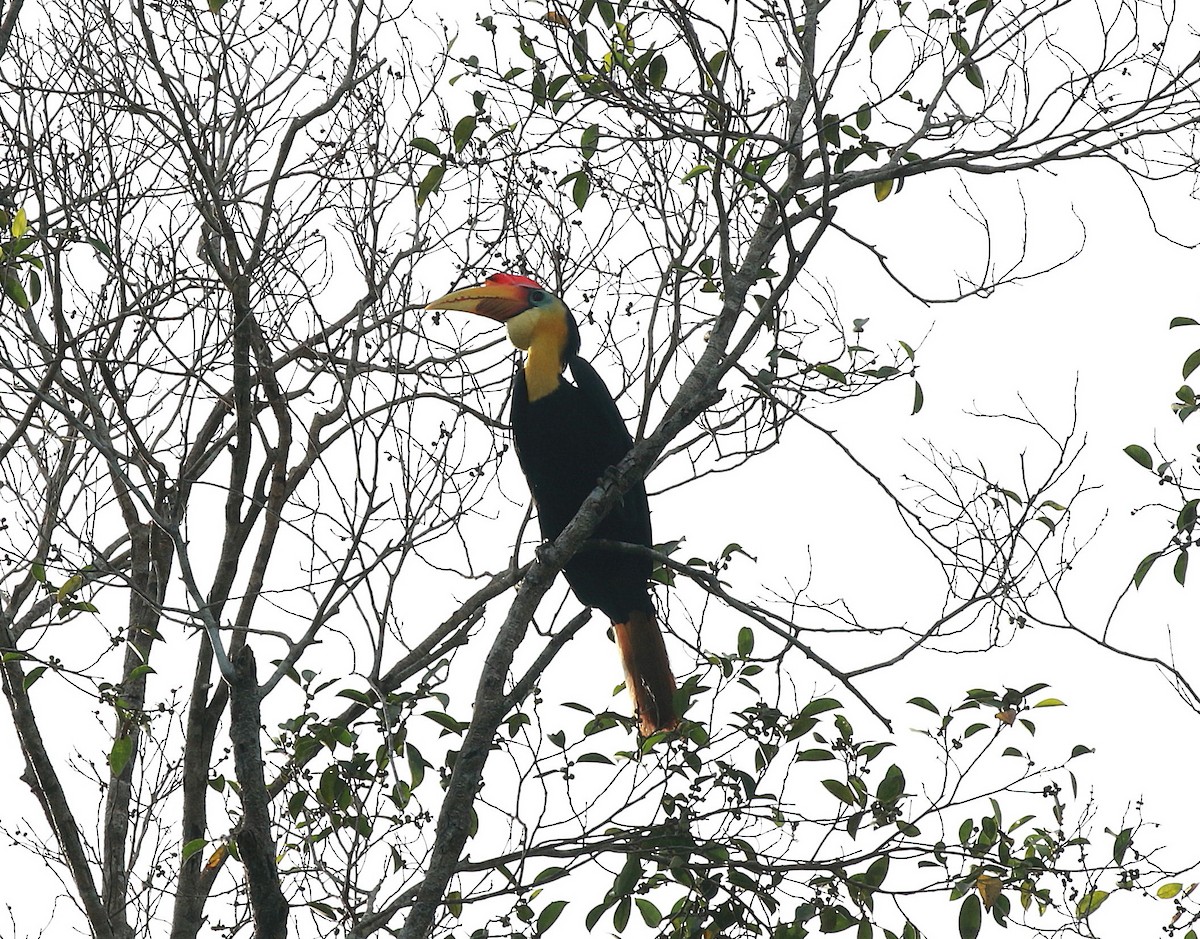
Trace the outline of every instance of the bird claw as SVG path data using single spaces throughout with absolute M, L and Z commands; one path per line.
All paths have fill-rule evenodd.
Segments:
M 614 486 L 618 484 L 621 478 L 621 474 L 615 465 L 610 465 L 603 470 L 600 479 L 600 483 Z

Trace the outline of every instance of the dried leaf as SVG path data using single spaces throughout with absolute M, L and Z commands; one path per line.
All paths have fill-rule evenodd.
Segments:
M 983 902 L 985 910 L 990 912 L 996 901 L 1001 896 L 1003 883 L 999 877 L 980 873 L 976 881 L 976 887 Z

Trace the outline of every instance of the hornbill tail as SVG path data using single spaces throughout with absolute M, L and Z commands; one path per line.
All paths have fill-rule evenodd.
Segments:
M 674 710 L 673 697 L 676 687 L 662 634 L 653 614 L 634 609 L 625 623 L 613 622 L 614 633 L 621 655 L 628 688 L 640 720 L 640 734 L 646 738 L 657 731 L 674 729 L 680 721 Z

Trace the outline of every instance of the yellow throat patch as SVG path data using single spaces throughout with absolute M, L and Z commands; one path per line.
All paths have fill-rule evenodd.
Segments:
M 524 367 L 529 401 L 533 402 L 554 392 L 560 384 L 563 367 L 562 354 L 567 342 L 568 332 L 565 308 L 557 303 L 550 306 L 532 308 L 506 321 L 507 334 L 514 345 L 529 352 Z

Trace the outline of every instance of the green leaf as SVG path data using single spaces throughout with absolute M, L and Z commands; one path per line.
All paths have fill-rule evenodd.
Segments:
M 809 761 L 827 761 L 835 759 L 833 753 L 824 749 L 815 748 L 799 751 L 794 758 L 796 762 Z
M 840 130 L 840 116 L 832 111 L 824 115 L 821 128 L 820 136 L 822 140 L 834 147 L 840 147 L 841 143 Z
M 920 836 L 921 832 L 918 826 L 903 819 L 897 819 L 895 823 L 899 832 L 910 838 L 916 838 Z
M 26 310 L 30 308 L 30 304 L 28 298 L 22 285 L 16 274 L 11 271 L 5 271 L 3 274 L 3 291 L 16 305 L 22 309 Z
M 47 670 L 47 666 L 42 665 L 31 669 L 25 676 L 23 682 L 23 690 L 28 691 L 31 686 L 38 681 Z
M 427 763 L 420 752 L 414 745 L 406 743 L 406 759 L 411 777 L 410 790 L 416 790 L 424 779 L 425 770 Z
M 10 228 L 11 234 L 14 239 L 18 239 L 22 238 L 28 229 L 28 222 L 26 208 L 22 207 L 16 211 Z
M 1133 829 L 1127 828 L 1121 831 L 1115 838 L 1113 850 L 1113 859 L 1116 864 L 1120 865 L 1131 843 L 1133 834 Z
M 72 594 L 77 591 L 83 582 L 82 577 L 77 574 L 68 578 L 58 590 L 55 595 L 55 599 L 60 603 L 66 599 Z
M 634 899 L 643 920 L 648 927 L 652 929 L 657 927 L 662 919 L 662 915 L 654 903 L 648 899 L 639 897 Z
M 410 142 L 410 146 L 414 148 L 439 158 L 442 156 L 440 149 L 431 141 L 422 137 L 416 137 Z
M 675 573 L 669 568 L 662 566 L 654 569 L 651 575 L 651 580 L 665 585 L 670 587 L 675 585 Z
M 546 932 L 554 923 L 559 917 L 568 902 L 564 900 L 555 900 L 550 903 L 542 910 L 537 919 L 536 928 L 538 934 Z
M 1153 465 L 1153 461 L 1151 456 L 1145 448 L 1139 445 L 1134 444 L 1125 447 L 1124 452 L 1146 469 L 1152 469 Z
M 869 886 L 876 888 L 880 887 L 886 878 L 890 864 L 890 859 L 888 855 L 883 855 L 874 861 L 863 876 L 863 881 Z
M 436 192 L 439 188 L 446 169 L 445 164 L 438 164 L 429 169 L 418 188 L 416 201 L 418 206 L 422 206 L 431 194 Z
M 755 639 L 753 631 L 748 627 L 741 627 L 739 631 L 737 643 L 739 656 L 746 657 L 752 653 Z
M 105 257 L 112 259 L 112 249 L 108 244 L 99 238 L 92 237 L 88 237 L 84 239 L 96 251 Z
M 1172 882 L 1160 886 L 1156 891 L 1156 895 L 1162 899 L 1170 899 L 1178 895 L 1183 890 L 1183 884 L 1178 882 Z
M 568 873 L 564 867 L 553 866 L 542 871 L 534 877 L 533 884 L 536 885 L 547 883 L 559 879 Z
M 721 69 L 727 57 L 727 50 L 721 50 L 716 53 L 708 60 L 707 67 L 708 73 L 717 79 L 718 73 Z
M 928 18 L 929 20 L 940 19 L 947 19 L 951 17 L 951 14 L 943 8 L 937 8 L 930 12 Z
M 1173 328 L 1190 325 L 1200 325 L 1200 322 L 1191 317 L 1177 316 L 1170 321 L 1169 328 L 1173 329 Z
M 182 861 L 186 863 L 190 858 L 204 849 L 207 844 L 207 839 L 201 838 L 190 840 L 182 847 L 181 857 Z
M 460 735 L 469 727 L 469 723 L 456 720 L 450 715 L 442 712 L 432 711 L 422 712 L 422 716 L 427 718 L 444 728 L 446 731 Z
M 848 384 L 845 374 L 839 369 L 834 366 L 823 363 L 814 366 L 815 371 L 825 377 L 842 384 Z
M 595 154 L 597 149 L 599 138 L 599 128 L 597 124 L 592 124 L 583 131 L 580 148 L 582 159 L 586 161 L 591 160 Z
M 975 939 L 979 936 L 982 918 L 982 905 L 977 894 L 971 893 L 964 900 L 960 907 L 958 924 L 960 939 Z
M 895 802 L 903 793 L 905 785 L 905 778 L 903 772 L 898 766 L 893 764 L 887 771 L 883 779 L 878 786 L 876 795 L 879 802 L 886 804 Z
M 1186 549 L 1183 549 L 1178 556 L 1173 569 L 1174 578 L 1181 586 L 1185 585 L 1188 562 L 1188 553 Z
M 807 718 L 842 707 L 841 702 L 835 699 L 829 698 L 819 698 L 812 701 L 804 707 L 800 713 L 800 717 Z
M 964 67 L 964 73 L 969 82 L 980 90 L 984 90 L 985 87 L 982 75 L 977 65 L 973 62 L 967 62 Z
M 594 752 L 590 752 L 584 754 L 577 758 L 576 762 L 581 763 L 601 763 L 609 765 L 615 765 L 612 759 L 602 754 Z
M 1056 698 L 1047 698 L 1032 706 L 1036 708 L 1065 706 L 1065 702 Z
M 856 925 L 858 920 L 851 917 L 844 906 L 826 906 L 819 913 L 820 929 L 821 933 L 837 933 L 848 929 Z
M 959 30 L 953 33 L 950 38 L 957 51 L 964 57 L 969 56 L 971 51 L 969 43 Z
M 922 388 L 919 382 L 914 381 L 915 390 L 914 391 L 914 402 L 911 414 L 915 415 L 922 409 L 924 402 L 924 397 Z
M 889 33 L 890 29 L 879 29 L 872 37 L 869 42 L 869 50 L 872 54 L 877 50 Z
M 582 210 L 586 203 L 590 194 L 591 182 L 590 176 L 586 173 L 580 173 L 576 178 L 572 188 L 572 199 L 578 210 Z
M 477 120 L 474 115 L 466 115 L 457 122 L 453 130 L 452 137 L 454 146 L 456 152 L 461 152 L 470 140 L 476 130 Z
M 874 183 L 874 192 L 877 202 L 881 202 L 888 198 L 894 189 L 895 180 L 891 178 L 888 179 L 878 180 Z
M 666 79 L 668 71 L 668 65 L 665 56 L 659 54 L 652 59 L 649 66 L 648 75 L 651 84 L 657 89 L 661 89 Z
M 629 855 L 622 869 L 615 878 L 612 890 L 615 896 L 625 896 L 630 894 L 637 885 L 641 877 L 643 869 L 641 860 L 635 855 Z
M 631 897 L 625 896 L 617 903 L 613 918 L 613 927 L 619 933 L 624 931 L 628 923 L 632 907 Z
M 822 784 L 830 793 L 843 802 L 852 806 L 857 805 L 857 800 L 850 788 L 840 781 L 832 779 L 822 780 Z
M 970 16 L 987 8 L 991 2 L 991 0 L 974 0 L 967 8 L 964 15 L 966 16 Z
M 1156 551 L 1146 556 L 1139 564 L 1133 576 L 1133 584 L 1139 589 L 1141 584 L 1151 568 L 1161 555 L 1161 552 Z
M 590 932 L 603 914 L 612 904 L 609 900 L 605 900 L 590 910 L 585 918 L 585 928 Z
M 922 697 L 915 697 L 906 702 L 927 710 L 936 715 L 940 715 L 940 712 L 936 706 L 926 698 Z
M 108 756 L 108 762 L 112 776 L 120 776 L 131 758 L 133 745 L 132 739 L 127 736 L 121 736 L 115 740 Z
M 1086 918 L 1100 907 L 1105 901 L 1109 895 L 1110 892 L 1096 889 L 1089 892 L 1082 898 L 1077 906 L 1076 913 L 1077 918 L 1082 919 Z
M 1184 364 L 1182 372 L 1183 378 L 1187 379 L 1193 371 L 1200 367 L 1200 348 L 1189 355 Z
M 711 171 L 711 166 L 707 164 L 699 164 L 691 169 L 682 177 L 681 182 L 687 182 L 696 177 L 704 173 Z

